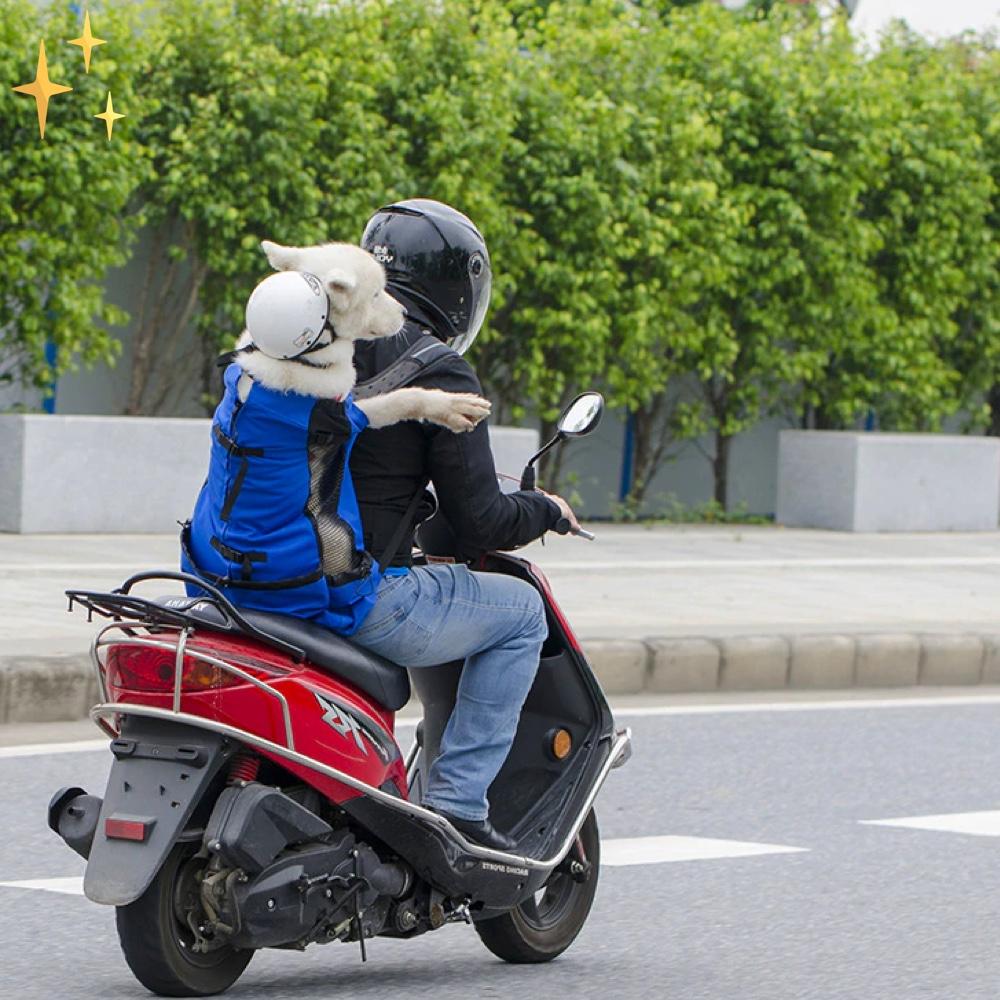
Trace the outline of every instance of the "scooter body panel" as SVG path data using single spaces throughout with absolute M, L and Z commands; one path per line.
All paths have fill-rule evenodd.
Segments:
M 206 630 L 195 633 L 186 646 L 190 652 L 201 652 L 247 668 L 266 668 L 269 693 L 249 682 L 196 690 L 182 689 L 179 708 L 187 713 L 230 725 L 277 744 L 291 747 L 301 754 L 348 773 L 367 784 L 406 798 L 406 770 L 394 733 L 394 714 L 355 687 L 327 670 L 293 660 L 248 639 L 214 634 Z M 109 649 L 106 682 L 113 700 L 169 710 L 173 704 L 173 689 L 151 691 L 129 686 L 129 673 L 115 669 L 115 645 Z M 316 772 L 273 758 L 338 805 L 362 793 Z M 161 653 L 164 674 L 173 677 L 174 654 L 165 650 Z
M 221 736 L 208 728 L 197 735 L 218 759 L 218 747 L 240 748 L 238 732 L 295 752 L 284 756 L 252 741 L 254 752 L 312 788 L 345 812 L 359 840 L 379 844 L 410 866 L 421 881 L 444 898 L 466 902 L 477 920 L 502 913 L 535 894 L 545 883 L 589 811 L 597 785 L 607 770 L 614 736 L 613 719 L 602 690 L 541 572 L 522 558 L 494 554 L 486 557 L 476 569 L 513 575 L 535 586 L 544 597 L 549 628 L 536 679 L 524 707 L 514 746 L 490 793 L 494 821 L 518 839 L 518 857 L 550 859 L 547 865 L 475 854 L 441 824 L 392 804 L 409 796 L 407 770 L 394 735 L 394 714 L 328 668 L 320 669 L 242 633 L 221 633 L 197 626 L 189 632 L 183 655 L 177 652 L 177 631 L 162 650 L 147 651 L 161 659 L 142 675 L 153 679 L 145 686 L 115 664 L 115 643 L 109 645 L 104 679 L 109 698 L 127 714 L 127 704 L 158 709 L 162 727 L 186 728 L 165 718 L 172 709 L 226 728 Z M 454 704 L 460 663 L 447 668 L 411 671 L 413 683 L 426 706 L 422 748 L 410 769 L 409 782 L 416 802 Z M 167 853 L 159 848 L 149 856 L 143 877 L 112 885 L 105 861 L 94 865 L 91 898 L 118 903 L 135 897 L 150 881 Z M 258 680 L 210 674 L 204 686 L 188 682 L 188 661 L 210 663 L 215 659 L 249 672 Z M 175 840 L 191 827 L 191 811 L 174 795 L 173 831 Z M 375 796 L 309 766 L 310 759 L 383 793 Z M 160 787 L 145 764 L 140 770 L 143 788 Z M 202 783 L 202 801 L 213 802 L 219 795 Z M 554 734 L 570 745 L 564 753 L 555 753 Z M 179 658 L 184 664 L 180 688 L 174 684 Z M 117 766 L 111 780 L 125 781 Z M 143 797 L 143 809 L 154 809 Z
M 603 691 L 554 597 L 547 581 L 537 566 L 515 556 L 492 554 L 484 560 L 481 568 L 518 577 L 538 588 L 544 597 L 549 628 L 535 680 L 525 702 L 514 743 L 502 769 L 490 789 L 490 818 L 499 828 L 516 836 L 520 853 L 543 858 L 564 839 L 579 810 L 575 808 L 593 785 L 593 778 L 607 760 L 615 723 Z M 410 671 L 413 687 L 424 708 L 420 755 L 410 773 L 410 795 L 416 802 L 423 793 L 427 774 L 438 753 L 442 734 L 453 710 L 462 664 L 446 664 L 440 667 Z M 560 731 L 569 741 L 569 752 L 561 758 L 554 753 L 553 740 Z
M 537 892 L 549 877 L 549 872 L 479 858 L 466 852 L 439 828 L 363 795 L 345 804 L 344 808 L 358 824 L 371 831 L 412 867 L 418 876 L 445 896 L 467 899 L 477 913 L 486 909 L 503 912 Z
M 549 629 L 536 678 L 524 706 L 512 750 L 489 792 L 491 821 L 518 840 L 518 853 L 537 858 L 549 856 L 579 822 L 581 809 L 610 753 L 614 731 L 613 717 L 602 690 L 551 591 L 548 581 L 536 566 L 515 556 L 490 554 L 479 568 L 519 577 L 537 587 L 544 597 Z M 534 872 L 438 851 L 432 843 L 436 831 L 409 831 L 410 820 L 398 834 L 400 852 L 413 865 L 418 858 L 425 864 L 424 877 L 433 883 L 466 893 L 481 905 L 478 916 L 493 916 L 530 897 L 548 876 L 537 879 Z M 454 705 L 462 664 L 454 663 L 411 671 L 411 683 L 424 708 L 419 754 L 409 772 L 411 801 L 419 802 L 425 789 L 427 774 L 439 751 L 441 737 Z M 381 832 L 394 823 L 377 804 L 358 799 L 349 810 Z M 570 752 L 560 759 L 553 751 L 554 735 L 561 731 L 569 736 Z

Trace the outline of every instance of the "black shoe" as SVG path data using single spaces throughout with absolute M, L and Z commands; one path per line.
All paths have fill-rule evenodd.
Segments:
M 497 830 L 488 819 L 477 821 L 461 819 L 434 807 L 426 807 L 431 811 L 435 812 L 450 822 L 452 826 L 466 837 L 479 845 L 507 853 L 514 853 L 518 842 Z

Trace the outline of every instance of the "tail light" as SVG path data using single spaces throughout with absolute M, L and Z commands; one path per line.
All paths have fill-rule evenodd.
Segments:
M 110 647 L 106 658 L 106 677 L 109 688 L 113 691 L 127 690 L 160 693 L 173 692 L 175 684 L 176 655 L 170 651 L 145 647 L 123 645 Z M 183 660 L 180 686 L 182 691 L 190 693 L 225 688 L 247 683 L 244 679 L 214 664 L 186 655 Z M 242 659 L 222 654 L 218 658 L 224 658 L 255 676 L 267 677 L 279 676 L 287 672 L 276 667 Z

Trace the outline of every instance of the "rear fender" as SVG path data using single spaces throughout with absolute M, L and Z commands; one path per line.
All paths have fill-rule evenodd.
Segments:
M 119 906 L 135 901 L 147 889 L 175 843 L 182 838 L 200 839 L 200 832 L 190 828 L 206 821 L 222 780 L 221 769 L 237 747 L 225 737 L 203 729 L 151 718 L 127 717 L 120 737 L 110 744 L 115 757 L 89 855 L 84 882 L 84 894 L 94 902 Z M 110 819 L 112 832 L 124 826 L 136 840 L 108 836 Z

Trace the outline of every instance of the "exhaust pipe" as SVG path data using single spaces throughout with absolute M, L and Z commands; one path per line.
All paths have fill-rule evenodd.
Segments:
M 77 853 L 85 859 L 89 859 L 90 852 L 97 828 L 103 802 L 101 798 L 88 794 L 80 787 L 64 787 L 55 793 L 50 802 L 48 809 L 48 825 L 56 833 Z

